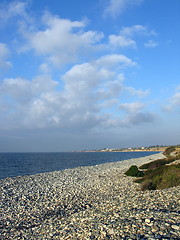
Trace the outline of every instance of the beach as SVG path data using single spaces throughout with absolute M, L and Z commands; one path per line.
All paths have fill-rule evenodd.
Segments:
M 0 180 L 1 190 L 1 239 L 73 239 L 81 240 L 88 239 L 180 239 L 179 216 L 179 212 L 180 186 L 162 190 L 146 191 L 141 191 L 139 184 L 133 182 L 133 178 L 125 176 L 124 173 L 131 165 L 135 165 L 139 166 L 143 164 L 157 159 L 164 158 L 163 153 L 159 153 L 150 156 L 122 161 L 103 164 L 94 166 L 82 167 L 33 175 L 8 178 Z

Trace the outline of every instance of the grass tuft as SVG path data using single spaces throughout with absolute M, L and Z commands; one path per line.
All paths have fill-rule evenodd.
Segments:
M 146 164 L 144 164 L 138 168 L 142 169 L 153 169 L 163 165 L 165 165 L 174 161 L 176 160 L 173 158 L 170 159 L 161 159 L 150 162 Z
M 165 189 L 171 187 L 180 185 L 180 164 L 178 164 L 174 165 L 160 166 L 155 169 L 150 169 L 145 172 L 143 177 L 140 179 L 138 179 L 134 182 L 138 182 L 141 183 L 141 190 L 148 190 Z
M 141 190 L 149 190 L 164 189 L 180 185 L 180 163 L 167 165 L 173 162 L 176 160 L 180 159 L 180 146 L 176 147 L 171 147 L 166 149 L 164 153 L 166 157 L 166 158 L 153 161 L 146 164 L 144 164 L 138 168 L 138 167 L 134 165 L 130 167 L 126 173 L 125 174 L 129 176 L 139 177 L 133 182 L 135 182 L 141 184 Z M 140 171 L 139 169 L 144 169 L 144 171 Z

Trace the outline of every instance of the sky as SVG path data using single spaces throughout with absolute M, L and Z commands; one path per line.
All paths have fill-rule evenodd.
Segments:
M 180 13 L 180 0 L 174 0 L 75 0 L 37 0 L 0 0 L 0 152 L 54 152 L 108 148 L 138 147 L 158 145 L 171 145 L 180 144 Z

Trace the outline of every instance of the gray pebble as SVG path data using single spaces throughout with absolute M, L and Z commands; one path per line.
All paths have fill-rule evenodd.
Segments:
M 129 166 L 134 164 L 139 166 L 150 161 L 164 157 L 161 153 L 147 157 L 127 160 L 122 162 L 114 162 L 95 166 L 83 167 L 34 175 L 11 178 L 0 180 L 1 192 L 1 204 L 0 208 L 1 214 L 1 239 L 42 239 L 46 240 L 59 239 L 75 239 L 79 240 L 90 239 L 168 239 L 180 239 L 178 220 L 179 222 L 179 193 L 180 187 L 176 187 L 168 189 L 142 192 L 138 189 L 139 185 L 133 182 L 133 179 L 124 175 Z

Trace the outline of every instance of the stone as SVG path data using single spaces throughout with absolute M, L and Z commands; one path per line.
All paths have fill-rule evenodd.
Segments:
M 175 230 L 180 230 L 180 226 L 176 225 L 172 225 L 171 228 L 173 228 Z
M 152 232 L 156 232 L 159 231 L 159 227 L 157 226 L 153 226 L 152 228 Z
M 149 219 L 145 219 L 145 223 L 151 223 L 151 220 Z
M 99 165 L 65 170 L 15 178 L 11 178 L 0 180 L 0 186 L 2 190 L 2 202 L 1 214 L 2 226 L 1 224 L 2 239 L 85 239 L 100 239 L 104 240 L 113 239 L 158 239 L 168 237 L 168 239 L 180 239 L 178 223 L 178 195 L 180 186 L 169 189 L 143 192 L 136 190 L 137 186 L 130 177 L 125 177 L 124 173 L 131 164 L 141 165 L 147 161 L 146 157 L 119 162 L 115 162 Z M 156 155 L 153 155 L 153 160 L 157 160 Z
M 112 235 L 114 234 L 114 230 L 112 228 L 108 230 L 108 232 L 111 236 Z

